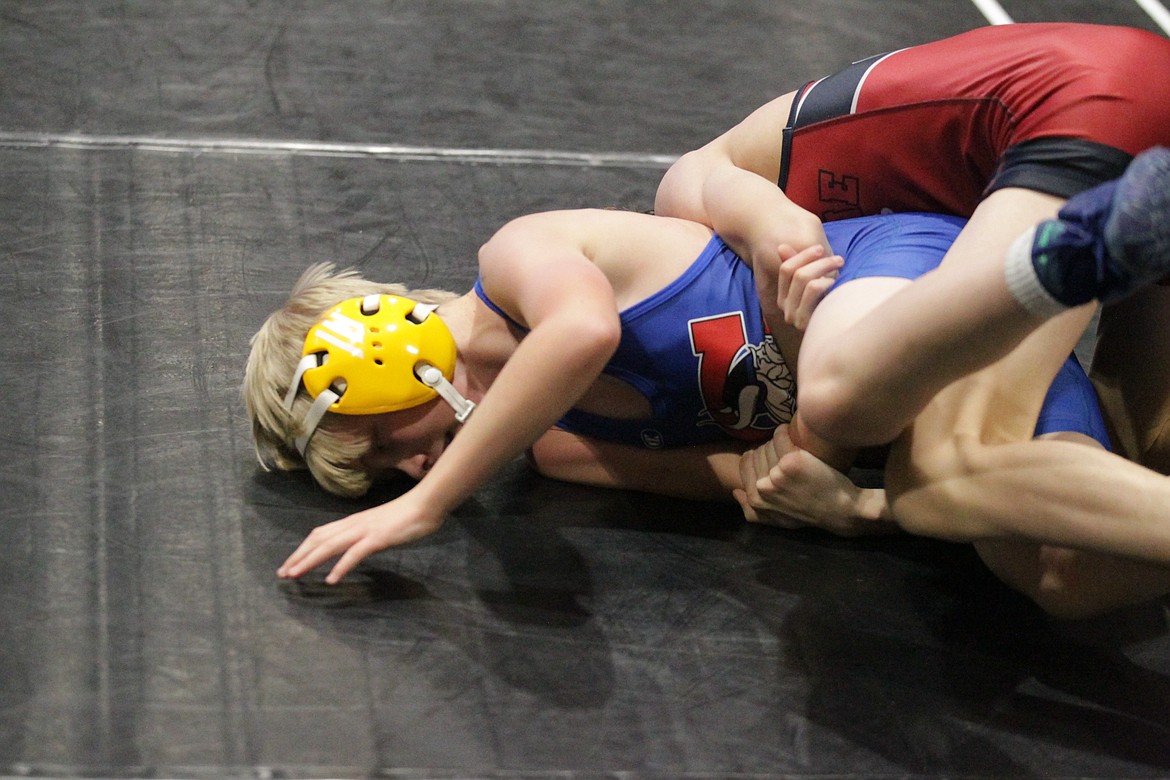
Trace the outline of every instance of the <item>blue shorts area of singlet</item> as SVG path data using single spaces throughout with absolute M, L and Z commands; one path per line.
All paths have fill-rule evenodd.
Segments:
M 868 217 L 827 222 L 824 227 L 833 251 L 845 258 L 845 262 L 832 289 L 856 279 L 875 277 L 914 279 L 936 268 L 966 222 L 963 218 L 931 214 L 898 214 L 885 217 Z M 1075 356 L 1070 356 L 1062 366 L 1048 392 L 1035 429 L 1036 435 L 1061 431 L 1079 432 L 1094 438 L 1107 449 L 1112 449 L 1098 399 L 1089 379 Z
M 937 267 L 966 223 L 966 219 L 944 215 L 908 213 L 894 214 L 841 220 L 825 223 L 824 229 L 834 252 L 845 258 L 845 263 L 838 276 L 834 289 L 854 279 L 873 277 L 890 277 L 914 279 Z

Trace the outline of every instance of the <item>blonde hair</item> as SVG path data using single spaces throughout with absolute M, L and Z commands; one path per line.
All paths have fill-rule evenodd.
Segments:
M 457 297 L 456 293 L 435 289 L 407 290 L 403 285 L 371 282 L 351 269 L 337 271 L 331 262 L 311 265 L 297 281 L 287 302 L 269 316 L 252 339 L 242 387 L 243 401 L 251 422 L 256 455 L 263 468 L 291 471 L 307 468 L 319 484 L 330 493 L 351 497 L 363 495 L 371 486 L 371 475 L 361 467 L 360 458 L 369 450 L 370 442 L 363 436 L 337 429 L 338 414 L 328 412 L 311 439 L 302 458 L 293 443 L 302 430 L 302 424 L 311 401 L 307 393 L 299 393 L 290 411 L 285 409 L 283 401 L 301 356 L 307 333 L 328 309 L 345 300 L 373 294 L 388 294 L 410 298 L 422 303 L 439 304 Z

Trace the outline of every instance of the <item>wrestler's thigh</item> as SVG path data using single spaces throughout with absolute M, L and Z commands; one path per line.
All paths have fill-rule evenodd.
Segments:
M 952 383 L 935 396 L 893 448 L 887 465 L 886 482 L 892 503 L 907 494 L 934 495 L 931 487 L 987 470 L 994 465 L 996 445 L 1031 440 L 1050 385 L 1093 315 L 1091 306 L 1068 311 L 1040 327 L 1004 358 L 980 371 Z M 931 522 L 945 522 L 943 513 Z M 934 512 L 932 507 L 920 507 L 923 511 Z M 951 496 L 963 504 L 965 498 Z M 979 497 L 968 497 L 977 505 Z
M 1001 360 L 952 384 L 937 395 L 914 423 L 905 442 L 904 474 L 892 474 L 894 484 L 908 478 L 907 488 L 917 486 L 923 479 L 944 478 L 954 469 L 964 468 L 965 454 L 954 449 L 960 441 L 965 446 L 978 446 L 1030 439 L 1048 389 L 1060 367 L 1075 347 L 1093 316 L 1092 307 L 1080 307 L 1046 321 Z M 1003 257 L 1008 247 L 1020 234 L 1042 220 L 1054 217 L 1064 200 L 1021 188 L 1007 188 L 991 194 L 976 210 L 936 272 L 959 276 L 971 273 L 968 269 L 975 266 L 986 272 L 989 267 L 1002 277 Z
M 818 304 L 801 341 L 797 375 L 799 381 L 799 366 L 823 350 L 830 350 L 843 337 L 847 338 L 847 331 L 868 313 L 897 292 L 912 283 L 909 279 L 876 276 L 855 279 L 833 289 Z M 882 356 L 878 355 L 873 358 L 880 361 Z
M 1038 328 L 1005 357 L 982 370 L 955 382 L 937 395 L 920 421 L 916 419 L 914 435 L 925 441 L 946 441 L 961 435 L 987 445 L 1032 439 L 1039 413 L 1051 384 L 1060 368 L 1073 350 L 1092 318 L 1094 308 L 1087 306 L 1067 311 Z
M 1069 619 L 1086 618 L 1163 596 L 1170 590 L 1170 569 L 1126 558 L 1051 546 L 1020 539 L 977 541 L 974 546 L 981 559 L 999 579 L 1027 596 L 1053 616 Z
M 994 192 L 980 203 L 944 258 L 940 268 L 955 271 L 971 265 L 983 267 L 990 265 L 1001 269 L 1007 249 L 1018 236 L 1041 221 L 1054 217 L 1065 201 L 1061 198 L 1022 188 L 1006 188 Z
M 1163 474 L 1170 474 L 1170 287 L 1154 286 L 1118 303 L 1105 307 L 1102 311 L 1090 375 L 1100 397 L 1103 411 L 1117 450 L 1121 454 Z

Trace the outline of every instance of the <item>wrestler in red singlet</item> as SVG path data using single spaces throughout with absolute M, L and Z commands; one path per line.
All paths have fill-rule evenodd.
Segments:
M 1064 197 L 1120 175 L 1133 155 L 1154 145 L 1170 145 L 1170 40 L 1132 28 L 1046 23 L 985 27 L 940 41 L 864 59 L 830 77 L 808 84 L 797 93 L 785 132 L 779 184 L 790 199 L 827 220 L 894 211 L 926 211 L 969 216 L 979 201 L 998 188 L 1019 186 Z

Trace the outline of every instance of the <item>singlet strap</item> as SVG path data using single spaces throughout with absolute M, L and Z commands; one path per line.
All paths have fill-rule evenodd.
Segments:
M 473 288 L 475 293 L 486 306 L 514 327 L 526 333 L 529 329 L 514 319 L 509 315 L 489 297 L 483 287 L 481 278 L 477 277 Z

